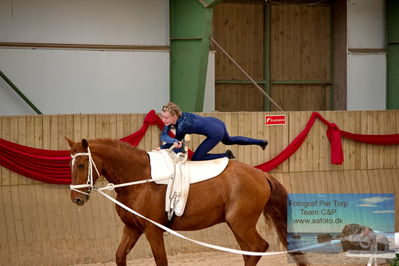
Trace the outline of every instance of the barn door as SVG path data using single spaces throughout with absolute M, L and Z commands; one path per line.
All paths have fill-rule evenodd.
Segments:
M 230 54 L 278 103 L 285 110 L 325 110 L 330 109 L 331 90 L 331 9 L 330 5 L 288 4 L 269 4 L 264 1 L 247 1 L 229 0 L 221 3 L 214 8 L 213 36 Z M 252 111 L 277 110 L 267 100 L 221 52 L 216 49 L 216 67 L 215 106 L 217 111 Z
M 285 111 L 296 110 L 325 110 L 330 109 L 331 77 L 331 20 L 330 11 L 331 7 L 327 5 L 320 6 L 310 5 L 271 5 L 270 21 L 271 33 L 270 53 L 271 83 L 271 95 L 282 107 Z
M 228 52 L 256 81 L 263 82 L 264 76 L 264 1 L 247 1 L 224 1 L 214 8 L 214 22 L 213 36 L 218 43 L 225 48 Z M 232 64 L 228 60 L 220 51 L 216 50 L 215 67 L 216 82 L 215 89 L 215 108 L 219 111 L 259 111 L 263 110 L 264 96 L 252 85 L 248 81 L 242 73 Z

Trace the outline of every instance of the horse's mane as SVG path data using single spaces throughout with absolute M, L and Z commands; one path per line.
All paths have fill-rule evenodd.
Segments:
M 128 153 L 135 153 L 140 152 L 140 151 L 145 153 L 145 151 L 143 151 L 132 145 L 126 142 L 122 142 L 122 141 L 115 139 L 107 138 L 103 138 L 101 139 L 97 139 L 89 140 L 89 146 L 90 144 L 90 143 L 97 144 L 102 144 L 114 146 L 114 147 L 119 149 L 123 152 L 124 151 Z
M 130 144 L 116 139 L 105 138 L 101 139 L 96 139 L 88 140 L 89 146 L 93 147 L 92 151 L 93 155 L 97 155 L 101 157 L 108 162 L 111 162 L 107 165 L 112 165 L 107 172 L 108 178 L 113 174 L 115 179 L 120 181 L 113 181 L 122 183 L 126 180 L 118 179 L 122 176 L 120 170 L 124 168 L 129 178 L 137 177 L 135 178 L 142 178 L 142 175 L 145 174 L 150 175 L 147 168 L 149 168 L 149 156 L 147 152 L 143 150 L 133 146 Z

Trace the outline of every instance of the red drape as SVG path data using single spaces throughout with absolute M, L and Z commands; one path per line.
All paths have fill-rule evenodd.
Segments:
M 382 145 L 395 145 L 399 144 L 399 134 L 379 135 L 372 135 L 356 134 L 345 131 L 339 129 L 336 124 L 330 122 L 325 119 L 317 112 L 313 112 L 304 129 L 282 152 L 272 159 L 264 163 L 257 166 L 256 167 L 264 171 L 270 171 L 278 166 L 296 152 L 306 138 L 316 119 L 318 119 L 326 125 L 327 125 L 327 129 L 326 133 L 331 146 L 331 164 L 342 164 L 344 160 L 341 137 L 347 138 L 356 141 L 369 144 Z
M 24 146 L 0 139 L 0 165 L 1 165 L 21 175 L 48 183 L 66 184 L 70 184 L 70 172 L 69 163 L 70 159 L 69 155 L 69 151 L 58 151 L 37 149 Z
M 46 183 L 65 184 L 70 184 L 71 181 L 69 161 L 70 162 L 69 150 L 61 150 L 57 151 L 32 148 L 0 139 L 0 165 L 1 165 L 17 173 Z M 138 145 L 145 134 L 150 125 L 156 125 L 162 129 L 163 127 L 163 123 L 156 114 L 154 110 L 151 110 L 146 116 L 140 129 L 132 134 L 121 139 L 121 141 L 127 142 L 134 146 Z
M 70 184 L 69 150 L 48 150 L 32 148 L 1 139 L 0 140 L 0 165 L 1 165 L 21 175 L 48 183 L 65 184 Z M 328 122 L 319 113 L 313 112 L 304 129 L 280 154 L 268 161 L 255 167 L 265 171 L 270 171 L 278 166 L 296 152 L 306 138 L 316 119 L 318 119 L 328 126 L 326 133 L 331 145 L 331 163 L 336 164 L 342 164 L 344 158 L 343 154 L 341 137 L 369 144 L 382 145 L 390 145 L 399 144 L 399 134 L 381 135 L 370 135 L 356 134 L 341 130 L 333 123 Z M 153 109 L 146 116 L 140 129 L 132 134 L 121 139 L 121 141 L 127 142 L 134 146 L 138 145 L 144 136 L 149 126 L 156 125 L 162 130 L 163 123 Z M 189 157 L 193 153 L 189 150 Z

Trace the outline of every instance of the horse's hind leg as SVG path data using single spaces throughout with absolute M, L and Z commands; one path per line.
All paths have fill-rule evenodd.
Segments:
M 236 234 L 235 234 L 233 230 L 233 233 L 242 251 L 243 250 L 248 251 L 249 249 L 249 248 L 245 242 Z M 244 260 L 245 265 L 250 257 L 251 256 L 246 255 L 242 255 Z
M 129 227 L 125 225 L 123 232 L 123 235 L 119 246 L 116 253 L 116 264 L 119 266 L 125 266 L 126 264 L 126 257 L 137 241 L 142 234 L 142 231 L 135 227 Z
M 249 227 L 243 226 L 242 222 L 241 220 L 241 224 L 237 223 L 236 225 L 228 223 L 241 249 L 247 251 L 260 252 L 264 252 L 268 249 L 269 245 L 259 234 L 256 229 L 255 224 Z M 245 266 L 256 265 L 261 258 L 261 256 L 255 256 L 243 255 Z

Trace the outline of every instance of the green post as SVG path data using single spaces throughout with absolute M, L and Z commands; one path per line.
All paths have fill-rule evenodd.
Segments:
M 213 12 L 212 7 L 218 1 L 180 0 L 170 0 L 170 100 L 179 105 L 184 111 L 199 112 L 203 110 L 203 107 L 208 60 L 209 48 L 209 40 L 212 30 L 212 26 Z
M 25 101 L 37 114 L 42 114 L 42 112 L 27 98 L 9 78 L 1 71 L 0 72 L 0 77 L 2 77 L 7 84 Z
M 395 0 L 387 0 L 386 5 L 387 33 L 387 109 L 399 109 L 399 64 L 398 66 L 399 58 L 399 1 Z

